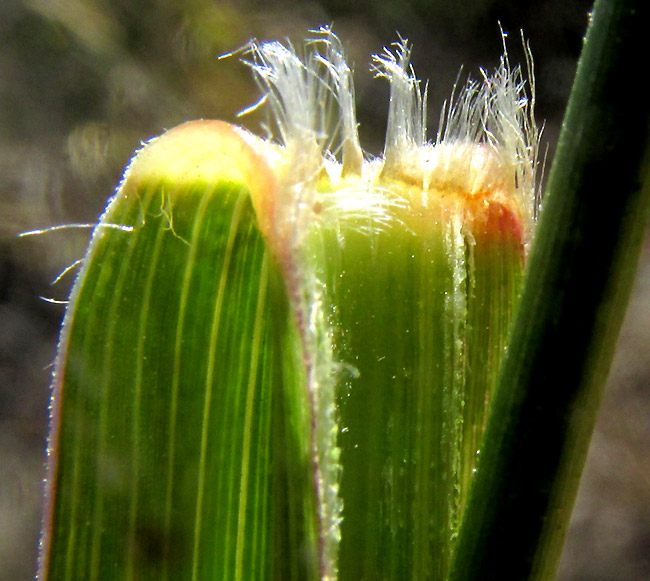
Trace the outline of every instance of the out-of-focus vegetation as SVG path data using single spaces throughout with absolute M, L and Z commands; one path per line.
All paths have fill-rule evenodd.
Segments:
M 249 38 L 302 40 L 309 29 L 328 22 L 345 42 L 355 70 L 361 136 L 367 149 L 379 153 L 387 107 L 387 87 L 368 72 L 369 55 L 397 38 L 396 30 L 414 43 L 413 67 L 429 80 L 430 124 L 433 137 L 441 104 L 450 93 L 460 66 L 473 75 L 497 64 L 501 49 L 498 21 L 511 34 L 508 45 L 512 62 L 523 62 L 518 32 L 521 27 L 530 41 L 536 62 L 538 116 L 546 121 L 545 137 L 551 155 L 586 25 L 590 1 L 529 3 L 491 0 L 453 2 L 415 0 L 395 2 L 326 0 L 320 3 L 194 0 L 1 0 L 0 11 L 0 393 L 0 580 L 29 579 L 34 573 L 40 514 L 40 483 L 45 442 L 49 377 L 63 306 L 42 302 L 38 296 L 66 299 L 72 276 L 53 286 L 49 285 L 59 272 L 82 255 L 88 233 L 71 229 L 32 238 L 15 238 L 18 232 L 51 225 L 94 222 L 119 180 L 122 169 L 140 142 L 190 118 L 220 118 L 234 122 L 236 113 L 259 98 L 247 69 L 236 58 L 216 58 L 245 44 Z M 650 459 L 647 450 L 650 439 L 650 363 L 646 355 L 649 348 L 650 258 L 646 252 L 599 425 L 594 441 L 561 571 L 562 579 L 625 579 L 650 577 Z M 252 130 L 265 132 L 263 111 L 239 120 Z

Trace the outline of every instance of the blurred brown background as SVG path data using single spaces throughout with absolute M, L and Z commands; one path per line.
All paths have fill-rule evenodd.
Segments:
M 414 44 L 413 63 L 420 78 L 429 79 L 430 133 L 435 135 L 441 103 L 450 93 L 460 67 L 477 77 L 478 67 L 495 68 L 502 49 L 498 21 L 508 33 L 511 63 L 523 62 L 518 29 L 523 29 L 533 48 L 537 78 L 537 118 L 546 122 L 544 137 L 551 159 L 587 22 L 591 0 L 530 2 L 498 0 L 398 0 L 324 0 L 320 2 L 187 0 L 0 0 L 0 581 L 21 581 L 33 577 L 41 510 L 40 493 L 47 423 L 48 386 L 63 306 L 45 302 L 38 297 L 66 299 L 73 276 L 51 286 L 52 279 L 82 255 L 89 233 L 72 229 L 30 238 L 17 238 L 18 232 L 59 224 L 95 221 L 118 182 L 124 165 L 140 142 L 186 120 L 204 117 L 234 121 L 236 113 L 259 97 L 247 69 L 234 58 L 217 61 L 217 56 L 243 45 L 249 39 L 293 39 L 297 45 L 310 29 L 330 22 L 347 47 L 355 72 L 362 141 L 371 154 L 380 154 L 388 103 L 386 83 L 373 80 L 368 70 L 370 55 L 396 39 L 396 30 Z M 646 247 L 585 473 L 561 567 L 560 579 L 650 579 L 650 243 Z M 241 119 L 251 130 L 258 130 L 262 115 Z

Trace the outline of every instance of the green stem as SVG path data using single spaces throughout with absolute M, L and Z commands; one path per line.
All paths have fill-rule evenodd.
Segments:
M 650 208 L 649 143 L 650 109 L 636 105 L 633 88 L 645 62 L 650 5 L 643 0 L 597 0 L 554 162 L 549 178 L 548 191 L 508 352 L 490 414 L 478 468 L 454 560 L 453 579 L 532 578 L 548 579 L 555 571 L 602 392 L 628 298 Z

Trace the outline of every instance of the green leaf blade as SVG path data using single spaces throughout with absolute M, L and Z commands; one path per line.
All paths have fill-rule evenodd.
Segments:
M 288 530 L 272 503 L 273 462 L 288 472 L 286 479 L 292 481 L 300 450 L 291 459 L 284 449 L 289 434 L 283 421 L 273 428 L 273 400 L 299 396 L 300 362 L 282 355 L 281 350 L 295 351 L 289 308 L 281 277 L 258 228 L 248 191 L 237 183 L 174 185 L 165 182 L 149 184 L 116 200 L 103 221 L 133 228 L 129 231 L 98 227 L 69 317 L 60 392 L 62 402 L 52 540 L 48 566 L 50 579 L 144 579 L 267 578 L 282 560 L 296 560 L 286 554 L 274 555 L 274 538 Z M 284 547 L 289 551 L 305 551 L 303 537 Z M 308 558 L 294 575 L 304 577 L 311 566 Z M 272 319 L 271 311 L 284 320 Z M 306 518 L 302 512 L 292 520 Z

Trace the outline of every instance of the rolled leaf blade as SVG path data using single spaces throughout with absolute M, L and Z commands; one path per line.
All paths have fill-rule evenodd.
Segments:
M 328 291 L 324 307 L 335 330 L 333 343 L 337 360 L 343 363 L 337 395 L 339 413 L 342 474 L 340 492 L 343 502 L 339 571 L 339 579 L 442 579 L 446 577 L 480 444 L 488 401 L 497 379 L 509 327 L 519 293 L 524 263 L 521 235 L 470 209 L 469 213 L 441 206 L 416 232 L 400 212 L 389 225 L 373 224 L 315 228 L 307 248 L 310 256 L 320 265 L 319 275 Z

